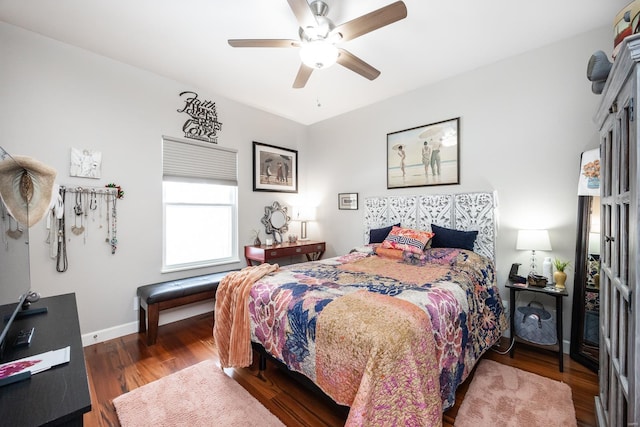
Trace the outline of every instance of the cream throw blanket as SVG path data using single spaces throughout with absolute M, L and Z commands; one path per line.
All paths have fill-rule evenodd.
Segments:
M 220 361 L 222 368 L 235 367 L 246 367 L 252 364 L 252 356 L 250 322 L 248 307 L 248 299 L 251 288 L 255 282 L 264 276 L 279 269 L 278 264 L 271 264 L 265 263 L 258 266 L 249 266 L 239 271 L 230 273 L 222 279 L 216 292 L 215 319 L 213 330 L 213 335 L 218 351 Z

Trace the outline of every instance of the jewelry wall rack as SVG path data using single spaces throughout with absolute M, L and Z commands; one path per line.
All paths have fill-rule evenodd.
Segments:
M 108 195 L 116 195 L 117 197 L 118 192 L 118 188 L 112 187 L 83 187 L 79 186 L 73 187 L 60 186 L 61 189 L 65 189 L 67 192 L 76 193 L 88 193 L 88 194 L 92 193 Z
M 66 249 L 66 244 L 72 240 L 67 238 L 67 219 L 71 225 L 70 230 L 73 236 L 82 236 L 85 245 L 90 234 L 89 229 L 98 227 L 98 232 L 106 232 L 105 242 L 110 246 L 112 255 L 116 252 L 118 242 L 117 235 L 117 200 L 123 197 L 124 193 L 119 186 L 110 183 L 107 187 L 67 186 L 60 186 L 57 200 L 51 210 L 47 223 L 48 234 L 47 242 L 50 246 L 50 255 L 57 260 L 57 271 L 62 272 L 66 271 L 68 264 Z M 95 223 L 94 227 L 89 227 L 90 223 Z

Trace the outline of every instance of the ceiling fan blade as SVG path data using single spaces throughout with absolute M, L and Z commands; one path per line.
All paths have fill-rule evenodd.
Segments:
M 334 29 L 333 33 L 340 33 L 342 37 L 341 41 L 348 41 L 385 26 L 400 20 L 406 18 L 407 14 L 406 5 L 401 1 L 397 1 L 389 5 L 354 19 L 338 26 Z
M 282 48 L 299 47 L 301 42 L 295 40 L 281 39 L 229 39 L 228 42 L 230 46 L 235 47 L 267 47 Z
M 340 53 L 336 62 L 356 73 L 357 73 L 370 80 L 374 80 L 380 75 L 380 71 L 376 69 L 359 58 L 354 55 L 343 49 L 339 49 Z
M 297 75 L 293 85 L 293 88 L 303 88 L 306 84 L 311 74 L 312 74 L 313 68 L 309 67 L 304 64 L 301 64 Z
M 287 0 L 298 22 L 299 26 L 303 29 L 316 26 L 317 22 L 307 0 Z

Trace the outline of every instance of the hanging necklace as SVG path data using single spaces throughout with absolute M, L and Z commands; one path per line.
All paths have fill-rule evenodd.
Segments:
M 103 200 L 104 194 L 102 193 L 101 192 L 98 198 L 99 214 L 99 228 L 103 228 L 102 222 L 103 216 Z
M 74 224 L 71 228 L 72 233 L 79 236 L 84 232 L 84 227 L 82 224 L 83 207 L 82 204 L 82 192 L 81 188 L 76 188 L 75 204 L 73 209 L 75 214 L 74 220 Z M 80 226 L 78 226 L 78 216 L 80 219 Z
M 84 201 L 83 207 L 84 219 L 81 218 L 81 224 L 83 227 L 84 232 L 83 237 L 83 243 L 86 245 L 87 240 L 89 232 L 89 226 L 85 230 L 84 223 L 88 223 L 88 216 L 90 208 L 90 197 L 88 193 L 87 193 L 85 198 Z
M 116 209 L 117 191 L 113 196 L 112 210 L 111 221 L 112 219 L 111 226 L 111 239 L 110 243 L 112 248 L 112 254 L 115 254 L 117 247 L 118 240 L 117 239 L 117 213 Z
M 66 193 L 65 187 L 61 187 L 59 191 L 60 193 L 62 208 L 61 212 L 57 215 L 58 221 L 58 233 L 57 240 L 58 244 L 56 264 L 56 270 L 59 272 L 64 272 L 68 269 L 68 264 L 66 246 L 65 218 L 64 204 Z
M 105 242 L 110 243 L 111 234 L 110 233 L 110 214 L 109 212 L 110 208 L 109 197 L 110 195 L 108 191 L 105 193 L 106 207 L 106 214 L 107 234 L 105 240 Z
M 90 196 L 90 200 L 89 209 L 93 211 L 95 211 L 97 208 L 97 198 L 95 189 L 91 189 Z
M 90 195 L 89 210 L 91 210 L 92 220 L 94 224 L 96 220 L 96 212 L 98 207 L 98 203 L 95 189 L 91 189 Z

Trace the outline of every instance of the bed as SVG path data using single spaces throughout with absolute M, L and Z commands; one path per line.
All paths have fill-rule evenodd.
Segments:
M 303 374 L 337 403 L 351 407 L 346 425 L 441 425 L 443 411 L 454 405 L 456 389 L 468 376 L 482 354 L 499 340 L 507 324 L 496 281 L 495 262 L 495 197 L 493 193 L 459 193 L 461 194 L 375 197 L 365 199 L 365 245 L 341 256 L 282 267 L 268 264 L 246 268 L 224 280 L 218 289 L 214 335 L 223 367 L 248 366 L 252 361 L 252 342 L 292 371 Z M 420 247 L 420 239 L 425 240 L 432 230 L 437 232 L 428 239 L 433 247 Z M 388 228 L 392 229 L 382 242 L 369 243 L 370 239 L 379 240 Z

